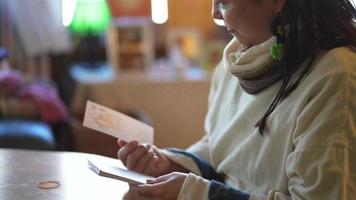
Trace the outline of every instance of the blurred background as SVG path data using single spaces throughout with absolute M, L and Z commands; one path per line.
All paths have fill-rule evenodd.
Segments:
M 211 17 L 211 1 L 205 0 L 25 0 L 0 0 L 0 118 L 0 148 L 18 148 L 89 152 L 116 157 L 116 139 L 83 127 L 82 122 L 85 110 L 86 101 L 90 100 L 127 114 L 154 127 L 155 131 L 155 144 L 160 147 L 174 147 L 185 148 L 192 144 L 204 134 L 203 126 L 212 71 L 221 58 L 223 49 L 231 37 L 223 28 L 216 25 Z

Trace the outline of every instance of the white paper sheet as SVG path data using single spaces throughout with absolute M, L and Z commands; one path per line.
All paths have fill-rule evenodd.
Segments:
M 128 142 L 135 140 L 141 143 L 147 143 L 153 145 L 154 131 L 152 127 L 144 123 L 139 121 L 119 112 L 96 103 L 89 101 L 87 101 L 85 114 L 83 124 L 84 127 L 90 128 L 98 131 L 112 136 Z

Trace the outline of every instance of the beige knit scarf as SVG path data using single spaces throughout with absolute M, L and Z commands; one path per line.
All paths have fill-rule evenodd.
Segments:
M 226 70 L 231 73 L 238 78 L 241 86 L 247 93 L 252 94 L 256 94 L 268 87 L 277 81 L 281 79 L 282 76 L 278 69 L 275 61 L 274 62 L 270 53 L 270 48 L 276 41 L 275 37 L 271 37 L 271 38 L 264 42 L 258 45 L 248 48 L 246 51 L 239 42 L 235 38 L 231 40 L 224 50 L 223 59 L 223 63 Z

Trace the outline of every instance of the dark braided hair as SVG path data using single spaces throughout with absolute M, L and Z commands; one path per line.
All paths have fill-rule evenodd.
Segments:
M 286 19 L 284 25 L 288 25 L 288 31 L 286 37 L 286 41 L 284 45 L 284 55 L 277 66 L 282 75 L 282 84 L 276 96 L 267 110 L 256 126 L 262 136 L 266 127 L 266 123 L 269 116 L 283 100 L 289 96 L 298 86 L 310 69 L 316 57 L 320 52 L 343 46 L 348 46 L 356 48 L 356 10 L 354 5 L 348 0 L 287 0 L 282 13 L 282 17 Z M 303 61 L 308 64 L 302 65 Z M 295 75 L 297 77 L 292 79 Z

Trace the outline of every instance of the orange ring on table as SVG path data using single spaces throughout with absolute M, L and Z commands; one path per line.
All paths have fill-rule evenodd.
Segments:
M 37 187 L 41 189 L 53 189 L 58 188 L 60 187 L 60 183 L 57 181 L 40 181 L 37 183 Z

